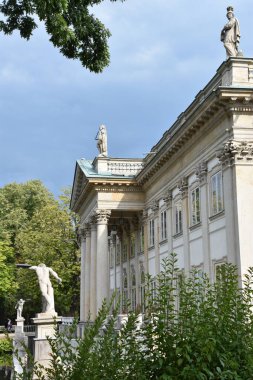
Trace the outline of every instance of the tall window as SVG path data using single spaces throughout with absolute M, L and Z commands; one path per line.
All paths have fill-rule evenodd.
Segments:
M 167 227 L 166 214 L 166 210 L 162 212 L 161 213 L 161 240 L 163 240 L 167 239 Z
M 122 286 L 123 290 L 122 301 L 122 313 L 127 313 L 128 295 L 128 288 L 127 273 L 125 267 L 123 270 L 123 277 Z
M 223 202 L 223 192 L 222 175 L 221 171 L 219 171 L 211 177 L 211 215 L 214 215 L 222 211 L 224 207 Z
M 191 191 L 191 224 L 194 225 L 200 223 L 200 188 L 198 187 Z
M 121 251 L 120 242 L 117 237 L 116 250 L 116 265 L 119 265 L 120 263 L 120 257 Z
M 175 217 L 175 234 L 178 234 L 182 232 L 182 205 L 180 200 L 179 202 L 175 203 L 174 209 Z
M 151 219 L 149 222 L 149 245 L 150 247 L 154 245 L 155 240 L 154 231 L 154 219 Z
M 135 271 L 134 267 L 132 267 L 131 274 L 131 307 L 132 311 L 135 311 L 136 307 L 136 278 Z
M 131 242 L 130 247 L 130 257 L 135 257 L 135 233 L 131 233 L 130 238 Z
M 145 309 L 145 275 L 144 268 L 143 264 L 141 264 L 140 269 L 140 298 L 141 312 L 144 313 Z
M 128 247 L 126 242 L 123 242 L 123 247 L 122 258 L 123 262 L 126 262 L 127 260 L 127 255 L 128 257 L 127 252 Z
M 140 252 L 143 252 L 144 250 L 144 226 L 141 226 L 140 233 Z

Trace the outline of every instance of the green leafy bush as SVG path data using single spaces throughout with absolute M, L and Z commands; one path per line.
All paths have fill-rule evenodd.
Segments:
M 169 259 L 165 261 L 163 271 L 157 276 L 155 293 L 151 285 L 152 279 L 148 277 L 146 287 L 146 302 L 144 322 L 140 328 L 138 321 L 138 316 L 133 313 L 129 314 L 128 321 L 120 331 L 115 330 L 118 311 L 118 306 L 111 312 L 113 301 L 108 306 L 104 303 L 94 324 L 90 324 L 85 330 L 83 338 L 77 341 L 77 348 L 73 350 L 70 337 L 58 335 L 56 339 L 51 341 L 52 353 L 51 368 L 46 370 L 45 374 L 40 373 L 38 377 L 42 380 L 94 380 L 98 379 L 119 380 L 146 380 L 150 379 L 173 380 L 185 379 L 190 380 L 248 380 L 253 378 L 253 329 L 252 292 L 253 270 L 249 270 L 241 290 L 238 286 L 237 268 L 229 264 L 221 267 L 215 284 L 211 283 L 208 277 L 197 272 L 193 272 L 189 278 L 185 278 L 176 266 L 176 257 L 172 254 Z
M 12 361 L 12 343 L 11 339 L 7 338 L 3 338 L 5 339 L 0 339 L 0 366 L 7 366 L 11 365 Z

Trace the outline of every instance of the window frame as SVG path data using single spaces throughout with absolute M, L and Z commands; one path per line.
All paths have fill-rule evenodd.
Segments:
M 160 216 L 160 227 L 161 225 L 160 232 L 160 241 L 163 241 L 167 239 L 167 210 L 165 209 L 161 211 Z
M 224 193 L 223 178 L 223 174 L 221 169 L 220 169 L 213 173 L 210 173 L 209 188 L 209 200 L 210 204 L 209 206 L 210 212 L 210 217 L 216 216 L 224 211 Z M 215 188 L 219 198 L 216 199 L 216 206 L 214 209 L 214 198 L 213 193 L 214 195 L 213 186 L 213 178 L 217 178 L 218 174 L 220 178 L 220 181 L 218 185 L 216 181 Z M 219 208 L 219 203 L 221 203 L 221 205 Z
M 190 224 L 191 226 L 195 226 L 201 223 L 201 190 L 200 186 L 196 186 L 190 190 L 190 219 L 191 217 Z M 198 201 L 197 198 L 197 192 L 198 194 Z M 198 208 L 197 210 L 197 206 L 198 204 Z

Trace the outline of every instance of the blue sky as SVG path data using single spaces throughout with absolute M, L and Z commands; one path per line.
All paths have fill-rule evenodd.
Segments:
M 108 148 L 110 157 L 143 157 L 159 139 L 211 78 L 225 58 L 225 50 L 219 39 L 221 30 L 226 21 L 226 7 L 231 4 L 223 0 L 195 0 L 190 2 L 185 0 L 128 0 L 123 3 L 112 3 L 106 1 L 92 10 L 111 31 L 112 35 L 109 42 L 111 51 L 111 65 L 101 74 L 93 74 L 83 68 L 79 62 L 66 59 L 52 46 L 42 24 L 28 43 L 17 35 L 9 36 L 0 35 L 0 111 L 1 115 L 0 134 L 0 158 L 1 166 L 0 187 L 13 181 L 22 182 L 32 179 L 41 179 L 46 186 L 57 195 L 63 187 L 72 184 L 76 159 L 83 157 L 93 159 L 97 154 L 95 136 L 100 124 L 105 123 L 108 131 Z M 241 28 L 241 47 L 245 56 L 253 57 L 252 31 L 252 0 L 234 0 L 235 15 L 239 20 Z

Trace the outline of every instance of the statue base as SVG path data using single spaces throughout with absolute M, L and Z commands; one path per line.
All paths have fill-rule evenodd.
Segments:
M 31 319 L 33 324 L 35 324 L 35 337 L 33 340 L 33 344 L 34 360 L 37 364 L 41 364 L 45 368 L 49 367 L 50 361 L 51 348 L 47 338 L 52 338 L 55 336 L 56 328 L 57 323 L 61 321 L 61 319 L 56 312 L 50 313 L 42 313 L 36 314 L 36 317 Z M 35 374 L 32 379 L 38 379 Z
M 16 321 L 16 325 L 15 332 L 17 331 L 18 332 L 23 333 L 24 328 L 24 324 L 25 318 L 21 317 L 19 317 L 14 321 Z

